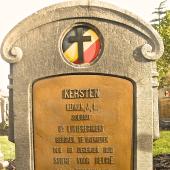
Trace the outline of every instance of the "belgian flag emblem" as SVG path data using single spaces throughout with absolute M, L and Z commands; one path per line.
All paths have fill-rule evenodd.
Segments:
M 63 40 L 62 48 L 64 55 L 65 58 L 70 62 L 75 64 L 79 64 L 92 63 L 98 57 L 101 50 L 101 43 L 100 39 L 98 35 L 94 29 L 88 26 L 79 25 L 79 26 L 72 27 L 74 28 L 68 32 Z

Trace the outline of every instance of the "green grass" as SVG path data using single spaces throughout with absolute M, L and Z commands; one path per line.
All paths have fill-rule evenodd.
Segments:
M 153 155 L 155 156 L 161 154 L 167 154 L 169 153 L 170 155 L 170 131 L 161 131 L 160 134 L 160 138 L 154 142 L 153 149 Z
M 11 160 L 15 158 L 15 145 L 12 143 L 8 141 L 8 137 L 6 136 L 0 136 L 0 150 L 3 154 L 4 156 L 4 160 Z

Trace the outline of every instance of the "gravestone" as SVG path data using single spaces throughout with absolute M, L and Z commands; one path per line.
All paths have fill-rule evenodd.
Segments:
M 160 58 L 163 52 L 163 44 L 158 34 L 151 26 L 129 12 L 120 9 L 112 5 L 97 1 L 86 0 L 82 1 L 67 2 L 46 8 L 38 12 L 27 18 L 14 28 L 7 36 L 2 45 L 2 56 L 6 61 L 10 63 L 10 116 L 11 127 L 14 123 L 14 136 L 11 128 L 10 135 L 10 139 L 15 141 L 16 145 L 16 164 L 17 170 L 112 170 L 152 170 L 152 149 L 153 139 L 159 136 L 157 89 L 158 84 L 157 79 L 158 74 L 156 70 L 156 60 Z

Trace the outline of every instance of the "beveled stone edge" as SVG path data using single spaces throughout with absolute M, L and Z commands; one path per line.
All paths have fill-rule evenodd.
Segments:
M 22 50 L 18 47 L 14 47 L 15 42 L 19 39 L 25 34 L 32 30 L 37 28 L 45 24 L 64 19 L 85 18 L 98 18 L 107 20 L 114 21 L 127 25 L 139 31 L 147 36 L 151 40 L 153 44 L 145 44 L 141 47 L 141 51 L 144 57 L 149 60 L 153 61 L 158 59 L 162 56 L 164 49 L 163 43 L 161 38 L 159 35 L 150 24 L 148 24 L 137 16 L 126 10 L 121 9 L 118 7 L 111 4 L 96 0 L 85 0 L 81 1 L 75 0 L 77 1 L 70 1 L 64 2 L 47 7 L 33 14 L 25 19 L 17 25 L 8 33 L 3 42 L 1 48 L 1 55 L 3 59 L 9 63 L 14 63 L 19 62 L 22 58 L 23 54 Z M 113 16 L 110 16 L 110 18 L 108 18 L 102 15 L 101 17 L 95 16 L 96 15 L 91 15 L 90 12 L 87 13 L 86 16 L 81 16 L 77 17 L 68 15 L 64 15 L 64 17 L 61 17 L 57 11 L 58 10 L 63 8 L 68 8 L 71 7 L 77 7 L 88 8 L 88 12 L 91 9 L 88 7 L 94 7 L 99 8 L 105 10 L 105 11 L 110 10 L 110 12 L 117 14 L 115 18 L 114 19 L 116 20 L 113 20 Z M 66 12 L 68 12 L 67 9 Z M 15 51 L 15 53 L 12 52 Z

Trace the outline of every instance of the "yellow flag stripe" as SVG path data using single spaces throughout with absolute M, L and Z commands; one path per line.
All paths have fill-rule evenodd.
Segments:
M 76 42 L 74 43 L 64 52 L 64 56 L 71 62 L 75 62 L 78 58 L 78 43 Z

